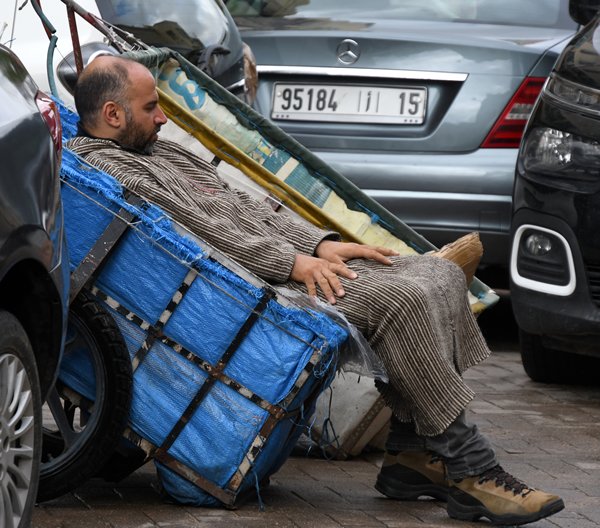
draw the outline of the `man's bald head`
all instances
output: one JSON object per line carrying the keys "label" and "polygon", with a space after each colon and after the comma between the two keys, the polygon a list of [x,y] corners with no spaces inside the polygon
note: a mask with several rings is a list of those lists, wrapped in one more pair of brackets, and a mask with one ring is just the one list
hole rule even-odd
{"label": "man's bald head", "polygon": [[158,103],[155,79],[151,72],[144,66],[132,60],[114,56],[98,56],[82,71],[75,88],[75,103],[83,130],[92,137],[114,140],[125,148],[146,153],[150,153],[157,138],[157,134],[161,127],[167,120]]}
{"label": "man's bald head", "polygon": [[95,58],[82,72],[79,77],[74,92],[75,104],[83,129],[90,130],[96,126],[103,105],[108,101],[113,101],[128,109],[128,91],[131,85],[131,74],[140,70],[148,71],[144,66],[130,59],[108,55],[103,55]]}

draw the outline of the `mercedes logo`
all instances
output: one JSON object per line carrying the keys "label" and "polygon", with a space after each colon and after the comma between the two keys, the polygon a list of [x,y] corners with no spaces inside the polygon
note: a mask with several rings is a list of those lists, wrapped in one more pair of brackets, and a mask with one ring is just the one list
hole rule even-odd
{"label": "mercedes logo", "polygon": [[338,45],[337,50],[337,57],[338,61],[344,64],[348,65],[353,64],[359,59],[361,51],[357,42],[351,39],[345,39]]}

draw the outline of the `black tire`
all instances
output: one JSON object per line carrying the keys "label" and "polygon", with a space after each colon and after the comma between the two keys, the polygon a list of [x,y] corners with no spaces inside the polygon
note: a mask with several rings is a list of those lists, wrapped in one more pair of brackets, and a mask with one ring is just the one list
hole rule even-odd
{"label": "black tire", "polygon": [[589,357],[563,351],[545,346],[541,336],[528,333],[519,328],[519,338],[522,362],[526,373],[533,381],[545,383],[588,384],[598,382],[597,373],[600,363],[598,358]]}
{"label": "black tire", "polygon": [[72,303],[69,314],[69,324],[62,365],[67,363],[71,354],[83,354],[95,378],[95,398],[92,400],[81,395],[58,380],[47,400],[50,411],[44,420],[42,459],[38,500],[45,501],[69,492],[96,474],[109,458],[119,442],[129,414],[132,380],[131,362],[124,340],[113,318],[89,293],[82,292]]}
{"label": "black tire", "polygon": [[42,439],[42,410],[41,391],[35,357],[28,336],[19,321],[11,314],[0,310],[0,526],[10,528],[25,528],[30,526],[32,513],[37,493]]}

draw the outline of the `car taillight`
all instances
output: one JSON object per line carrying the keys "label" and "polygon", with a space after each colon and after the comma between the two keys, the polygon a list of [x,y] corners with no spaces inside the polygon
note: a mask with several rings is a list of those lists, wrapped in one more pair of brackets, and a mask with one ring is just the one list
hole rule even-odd
{"label": "car taillight", "polygon": [[523,81],[482,144],[481,148],[518,148],[520,143],[525,126],[544,84],[547,78],[535,77],[528,77]]}
{"label": "car taillight", "polygon": [[39,90],[35,99],[39,110],[50,132],[57,154],[59,163],[60,163],[62,154],[62,126],[58,108],[56,104],[49,96]]}

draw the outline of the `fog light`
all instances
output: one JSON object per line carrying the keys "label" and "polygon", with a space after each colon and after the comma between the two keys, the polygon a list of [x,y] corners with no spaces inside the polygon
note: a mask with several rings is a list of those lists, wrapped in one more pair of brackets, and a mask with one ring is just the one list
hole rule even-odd
{"label": "fog light", "polygon": [[573,259],[569,245],[565,237],[558,232],[547,228],[530,224],[525,224],[517,227],[514,234],[511,255],[511,279],[517,286],[531,290],[554,295],[565,296],[571,295],[575,289],[576,283],[576,277]]}
{"label": "fog light", "polygon": [[533,234],[529,235],[525,241],[525,246],[527,250],[531,255],[536,256],[542,256],[548,254],[552,249],[552,243],[551,239],[547,236],[538,232]]}

